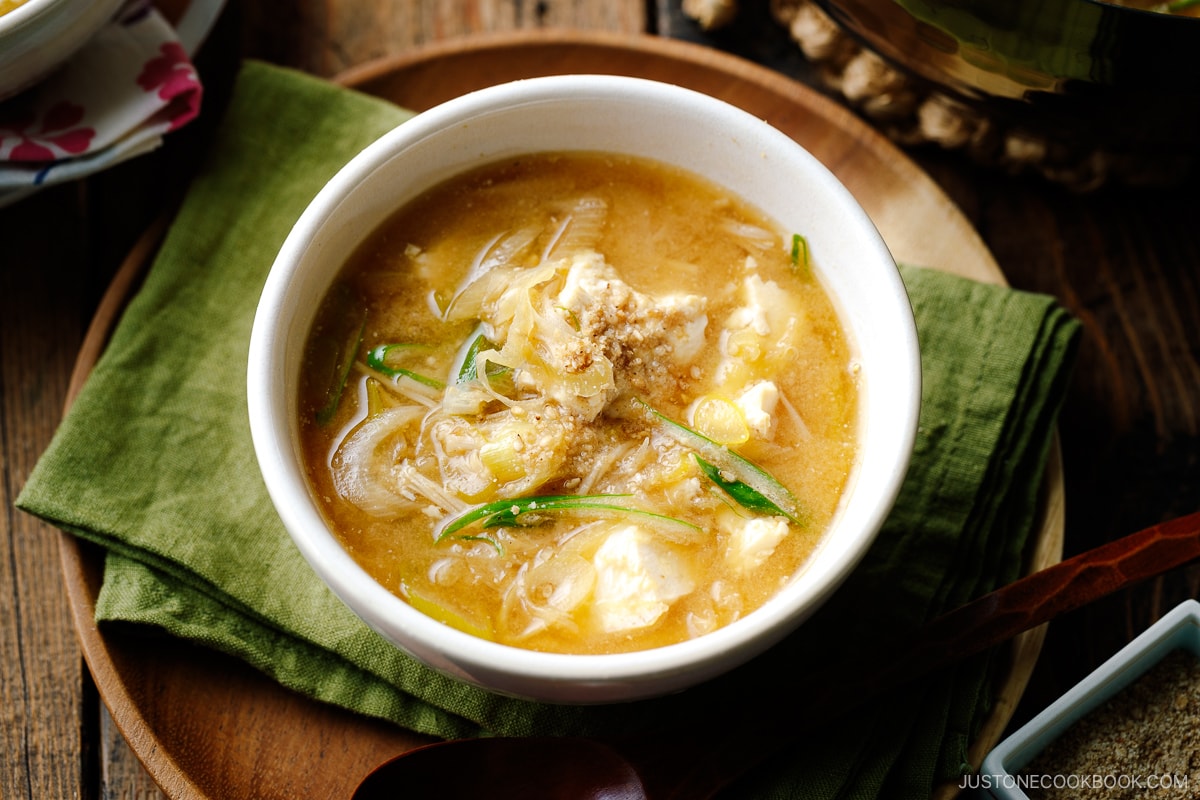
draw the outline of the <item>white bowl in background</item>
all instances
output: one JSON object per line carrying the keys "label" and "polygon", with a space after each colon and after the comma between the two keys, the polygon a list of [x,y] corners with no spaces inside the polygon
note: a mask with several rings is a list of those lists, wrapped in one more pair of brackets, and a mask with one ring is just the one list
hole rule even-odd
{"label": "white bowl in background", "polygon": [[[626,77],[576,75],[528,79],[480,90],[426,111],[386,134],[347,164],[312,201],[283,245],[267,279],[254,322],[249,354],[248,395],[251,430],[262,474],[281,519],[312,568],[353,611],[386,639],[438,671],[496,692],[551,702],[592,703],[629,700],[677,691],[717,675],[757,655],[793,630],[829,597],[864,555],[894,502],[910,459],[920,402],[920,359],[911,306],[891,255],[866,213],[830,172],[793,140],[756,117],[712,97],[668,84]],[[769,215],[783,231],[802,231],[808,238],[822,280],[840,312],[861,367],[860,430],[861,453],[833,525],[797,579],[753,613],[705,636],[660,648],[612,655],[575,655],[534,652],[479,639],[424,616],[372,579],[339,545],[310,494],[298,447],[298,379],[303,351],[316,308],[347,257],[387,216],[422,191],[464,170],[519,153],[564,150],[619,152],[677,165],[729,189]]]}
{"label": "white bowl in background", "polygon": [[0,16],[0,101],[33,85],[66,61],[95,35],[117,12],[124,0],[28,0],[24,4]]}

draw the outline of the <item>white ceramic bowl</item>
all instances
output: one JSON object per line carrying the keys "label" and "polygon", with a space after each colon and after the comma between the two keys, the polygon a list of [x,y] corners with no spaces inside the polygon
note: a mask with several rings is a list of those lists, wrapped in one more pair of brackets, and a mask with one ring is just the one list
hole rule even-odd
{"label": "white ceramic bowl", "polygon": [[[254,324],[249,355],[248,400],[254,444],[266,484],[283,522],[315,571],[357,614],[384,637],[437,670],[494,691],[548,701],[586,703],[628,700],[676,691],[719,674],[764,651],[808,617],[848,575],[868,548],[894,501],[910,458],[920,401],[919,353],[910,304],[890,253],[861,207],[825,167],[786,135],[731,105],[686,89],[639,79],[605,76],[559,76],[519,81],[471,93],[416,116],[366,149],[337,174],[306,209],[283,246],[266,282]],[[804,232],[851,336],[862,370],[861,455],[832,528],[800,576],[764,606],[723,629],[684,643],[639,652],[591,656],[537,653],[478,639],[423,616],[373,580],[342,550],[309,494],[297,446],[297,382],[304,343],[317,305],[347,255],[389,214],[423,190],[467,168],[519,153],[552,150],[585,150],[627,153],[678,165],[729,188],[775,218],[783,231]]]}
{"label": "white ceramic bowl", "polygon": [[124,0],[28,0],[24,4],[0,17],[0,99],[13,95],[39,81],[68,59],[94,36],[114,15]]}
{"label": "white ceramic bowl", "polygon": [[[1030,800],[1025,790],[1031,780],[1050,782],[1094,776],[1062,775],[1021,776],[1021,772],[1051,743],[1078,721],[1130,685],[1174,651],[1185,651],[1200,659],[1200,602],[1189,600],[1178,605],[1036,716],[997,745],[986,757],[977,776],[971,778],[981,794],[1003,800]],[[1144,778],[1149,776],[1101,775],[1100,779]]]}

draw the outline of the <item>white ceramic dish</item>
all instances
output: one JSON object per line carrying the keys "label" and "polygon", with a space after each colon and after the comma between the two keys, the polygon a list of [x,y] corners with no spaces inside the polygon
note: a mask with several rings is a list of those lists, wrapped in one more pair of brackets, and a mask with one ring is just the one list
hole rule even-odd
{"label": "white ceramic dish", "polygon": [[29,0],[15,9],[0,16],[0,100],[31,86],[67,60],[111,19],[125,0]]}
{"label": "white ceramic dish", "polygon": [[[494,691],[547,701],[587,703],[627,700],[676,691],[716,675],[760,653],[796,627],[829,596],[860,560],[894,502],[911,454],[920,402],[920,360],[911,309],[892,257],[865,212],[825,167],[784,134],[729,104],[692,91],[643,79],[603,76],[559,76],[520,81],[471,93],[425,112],[381,138],[341,170],[309,205],[282,247],[265,286],[254,324],[249,356],[248,401],[254,443],[266,485],[287,529],[315,571],[360,617],[391,642],[444,673]],[[855,345],[862,371],[861,456],[832,529],[801,575],[763,607],[721,630],[685,643],[634,653],[594,656],[537,653],[477,639],[425,617],[371,579],[339,546],[310,496],[297,450],[297,381],[304,342],[317,305],[348,253],[390,213],[419,192],[469,167],[518,153],[551,150],[584,150],[628,153],[679,165],[733,190],[778,220],[781,230],[805,232]]]}
{"label": "white ceramic dish", "polygon": [[1026,724],[998,744],[985,758],[976,782],[979,790],[998,800],[1029,800],[1019,776],[1022,770],[1053,741],[1079,720],[1134,682],[1174,650],[1185,650],[1200,658],[1200,602],[1189,600],[1177,606]]}

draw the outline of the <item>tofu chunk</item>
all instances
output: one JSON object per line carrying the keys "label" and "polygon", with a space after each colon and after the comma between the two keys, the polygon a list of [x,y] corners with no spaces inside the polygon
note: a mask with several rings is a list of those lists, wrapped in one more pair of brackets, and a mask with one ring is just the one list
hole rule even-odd
{"label": "tofu chunk", "polygon": [[657,622],[668,610],[672,602],[694,590],[695,580],[680,557],[667,546],[656,541],[652,535],[634,525],[627,525],[615,529],[600,546],[592,559],[596,572],[593,612],[599,628],[606,633],[617,633],[645,628]]}
{"label": "tofu chunk", "polygon": [[755,272],[745,278],[741,287],[741,304],[730,312],[719,334],[718,345],[722,358],[717,370],[717,380],[721,383],[748,382],[756,376],[768,374],[778,368],[793,351],[793,343],[801,331],[803,314],[792,297],[781,289],[774,281],[764,281]]}
{"label": "tofu chunk", "polygon": [[775,422],[775,411],[779,398],[779,389],[773,381],[760,381],[751,385],[739,395],[736,402],[742,413],[751,432],[759,439],[769,440],[774,436]]}
{"label": "tofu chunk", "polygon": [[765,517],[746,520],[739,519],[733,526],[726,553],[726,559],[733,570],[740,574],[747,574],[763,564],[773,553],[789,532],[788,520],[782,517]]}

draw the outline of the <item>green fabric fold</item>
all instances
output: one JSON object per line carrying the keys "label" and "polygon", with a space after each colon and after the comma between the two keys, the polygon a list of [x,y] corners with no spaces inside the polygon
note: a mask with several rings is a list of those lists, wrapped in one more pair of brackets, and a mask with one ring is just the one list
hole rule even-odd
{"label": "green fabric fold", "polygon": [[[701,687],[667,698],[599,707],[545,705],[496,696],[436,674],[388,645],[350,613],[315,577],[280,525],[260,480],[250,442],[244,393],[247,343],[257,298],[277,249],[312,195],[358,150],[411,115],[393,105],[286,70],[250,61],[244,66],[207,163],[199,173],[144,284],[128,306],[105,352],[18,499],[18,506],[106,549],[105,578],[96,606],[99,622],[143,624],[236,655],[298,693],[441,737],[591,733],[653,729],[665,719],[702,721],[705,707],[771,697],[817,654],[859,647],[878,634],[913,628],[935,614],[1018,576],[1036,522],[1038,494],[1078,335],[1078,324],[1049,297],[969,281],[934,270],[903,267],[923,349],[924,394],[917,448],[899,500],[877,542],[842,591],[795,634],[749,665]],[[883,699],[867,713],[839,723],[745,778],[730,796],[808,798],[925,798],[937,782],[956,778],[966,761],[966,748],[991,707],[993,663],[984,655]]]}

